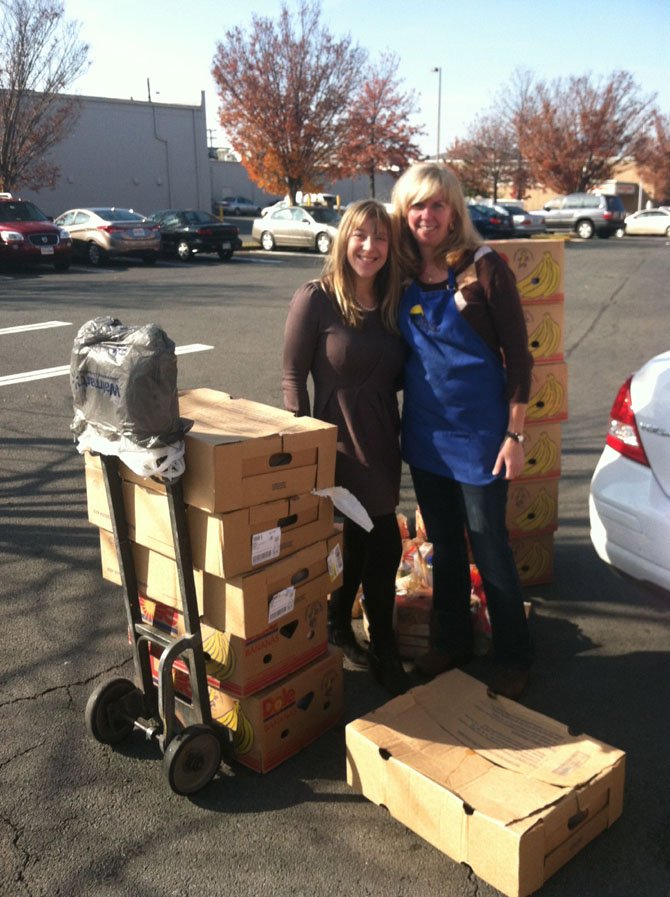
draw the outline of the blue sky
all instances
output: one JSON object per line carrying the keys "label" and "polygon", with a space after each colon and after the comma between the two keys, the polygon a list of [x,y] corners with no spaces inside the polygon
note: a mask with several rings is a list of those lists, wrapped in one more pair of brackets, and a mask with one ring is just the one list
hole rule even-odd
{"label": "blue sky", "polygon": [[[436,152],[438,111],[438,74],[430,70],[441,67],[440,147],[465,134],[469,123],[492,102],[517,67],[531,70],[536,76],[551,79],[561,76],[591,74],[594,78],[622,68],[632,73],[644,93],[657,93],[660,109],[670,116],[670,64],[666,50],[670,42],[670,0],[507,0],[470,0],[466,4],[445,0],[322,0],[322,22],[337,36],[348,34],[374,58],[387,49],[400,55],[399,75],[405,89],[415,90],[420,110],[413,123],[425,126],[426,136],[419,141],[426,154]],[[74,86],[75,93],[147,100],[147,78],[156,102],[198,104],[205,90],[208,128],[218,128],[216,90],[210,71],[217,41],[232,27],[248,28],[253,14],[277,18],[282,0],[118,0],[65,0],[66,16],[82,23],[81,36],[90,46],[91,68]],[[223,142],[218,131],[214,143]]]}

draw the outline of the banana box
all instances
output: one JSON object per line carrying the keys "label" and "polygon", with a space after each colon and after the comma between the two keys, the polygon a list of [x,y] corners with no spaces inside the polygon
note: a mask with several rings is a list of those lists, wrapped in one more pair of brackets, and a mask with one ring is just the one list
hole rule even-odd
{"label": "banana box", "polygon": [[525,459],[525,463],[519,479],[559,477],[561,469],[561,423],[540,421],[535,423],[526,423],[524,430],[525,440],[523,444]]}
{"label": "banana box", "polygon": [[527,300],[562,300],[564,293],[564,276],[565,246],[563,240],[537,240],[517,239],[519,240],[496,241],[494,248],[505,260],[514,273],[522,303]]}
{"label": "banana box", "polygon": [[193,389],[179,392],[179,415],[192,425],[185,437],[185,471],[183,477],[185,502],[212,512],[225,512],[334,486],[337,427],[310,417],[297,417],[288,411],[248,400],[232,398],[228,394],[209,389]]}
{"label": "banana box", "polygon": [[[222,514],[211,514],[194,506],[187,506],[187,520],[194,566],[216,576],[229,578],[254,569],[327,537],[333,531],[334,521],[333,505],[329,499],[308,493]],[[170,557],[175,557],[175,551],[167,495],[141,484],[122,480],[122,488],[130,538],[135,542]],[[102,472],[98,465],[87,460],[85,468],[88,518],[94,525],[112,532],[112,522]]]}
{"label": "banana box", "polygon": [[[215,721],[233,730],[233,747],[235,760],[259,773],[266,773],[298,752],[341,721],[344,712],[342,653],[339,649],[329,646],[326,654],[291,675],[253,695],[238,698],[212,686],[208,688],[212,715]],[[192,693],[190,679],[185,670],[173,668],[175,691],[182,700],[188,701]],[[157,681],[159,653],[153,649],[150,653],[152,674]]]}
{"label": "banana box", "polygon": [[[250,695],[284,678],[327,652],[327,598],[322,596],[282,618],[254,637],[247,639],[217,630],[209,625],[205,617],[201,618],[201,629],[206,659],[206,668],[209,685],[237,697]],[[140,607],[143,620],[163,632],[177,636],[184,633],[183,615],[179,610],[146,598],[140,598]],[[185,671],[184,661],[177,660],[175,666]]]}
{"label": "banana box", "polygon": [[526,413],[526,424],[534,423],[538,421],[559,420],[566,420],[568,415],[567,374],[567,364],[563,362],[533,364],[530,395]]}
{"label": "banana box", "polygon": [[[380,808],[378,826],[387,826],[387,814],[458,863],[463,863],[490,888],[472,886],[474,891],[522,897],[537,893],[549,878],[617,820],[623,811],[626,753],[513,701],[490,693],[485,684],[459,670],[452,670],[390,701],[345,726],[347,785]],[[566,893],[566,888],[558,884],[552,893]],[[596,854],[584,861],[600,862]]]}
{"label": "banana box", "polygon": [[522,587],[550,583],[553,577],[554,544],[553,533],[533,536],[527,534],[520,538],[510,538],[510,544]]}
{"label": "banana box", "polygon": [[564,303],[552,301],[528,301],[523,304],[522,309],[527,328],[529,348],[535,362],[542,362],[559,361],[563,359],[564,347]]}
{"label": "banana box", "polygon": [[[248,639],[258,636],[276,622],[285,623],[288,616],[336,589],[342,584],[342,533],[336,530],[329,537],[251,573],[228,580],[194,569],[193,573],[199,611],[214,628]],[[173,607],[182,607],[177,561],[132,542],[133,559],[139,591],[147,597]],[[101,562],[103,578],[121,585],[121,578],[113,535],[100,529]]]}
{"label": "banana box", "polygon": [[559,481],[556,477],[546,479],[516,480],[509,483],[506,511],[506,524],[511,537],[524,537],[528,535],[537,535],[555,531],[558,526],[558,497]]}

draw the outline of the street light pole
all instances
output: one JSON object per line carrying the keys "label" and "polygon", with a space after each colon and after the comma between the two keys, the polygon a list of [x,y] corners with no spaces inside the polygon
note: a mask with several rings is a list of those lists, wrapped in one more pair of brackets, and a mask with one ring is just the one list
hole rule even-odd
{"label": "street light pole", "polygon": [[438,89],[437,122],[437,136],[436,157],[436,161],[439,161],[440,145],[440,135],[441,113],[441,91],[442,69],[441,67],[435,67],[431,70],[433,73],[438,72]]}

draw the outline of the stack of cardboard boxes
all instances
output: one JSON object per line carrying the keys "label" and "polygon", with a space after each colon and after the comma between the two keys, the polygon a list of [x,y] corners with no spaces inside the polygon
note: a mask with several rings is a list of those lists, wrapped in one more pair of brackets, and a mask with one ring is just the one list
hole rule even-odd
{"label": "stack of cardboard boxes", "polygon": [[[236,759],[261,773],[271,769],[337,722],[343,712],[341,652],[327,645],[327,595],[342,583],[341,534],[334,525],[332,501],[313,492],[333,487],[337,428],[310,418],[296,418],[287,412],[208,389],[184,390],[179,399],[180,417],[193,424],[185,437],[185,469],[183,484],[213,719],[233,729]],[[144,619],[175,636],[183,631],[180,587],[167,499],[161,482],[140,478],[121,464],[122,487]],[[99,527],[103,577],[121,584],[112,525],[99,459],[86,455],[88,520]],[[187,700],[191,693],[186,664],[178,660],[174,668],[176,692]]]}
{"label": "stack of cardboard boxes", "polygon": [[534,359],[530,401],[527,409],[524,447],[526,462],[522,476],[510,484],[507,511],[507,524],[514,554],[522,585],[527,586],[550,582],[553,576],[554,534],[558,525],[558,489],[561,466],[561,424],[567,417],[567,365],[564,360],[564,244],[562,240],[512,240],[496,242],[495,248],[505,259],[515,275],[522,303],[528,333],[529,347]]}

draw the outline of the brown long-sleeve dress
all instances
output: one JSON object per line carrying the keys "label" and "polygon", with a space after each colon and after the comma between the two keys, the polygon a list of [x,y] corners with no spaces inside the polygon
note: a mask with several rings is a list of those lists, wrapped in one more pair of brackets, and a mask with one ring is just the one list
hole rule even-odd
{"label": "brown long-sleeve dress", "polygon": [[[401,466],[399,439],[400,425],[397,396],[405,355],[404,343],[399,335],[391,333],[384,327],[378,310],[366,311],[361,328],[350,327],[344,323],[334,303],[317,282],[309,282],[297,290],[290,305],[284,336],[283,388],[285,408],[297,414],[312,416],[338,426],[338,448],[335,483],[346,488],[359,499],[371,517],[394,512],[398,503]],[[314,408],[311,412],[307,383],[310,373],[314,383]]]}

